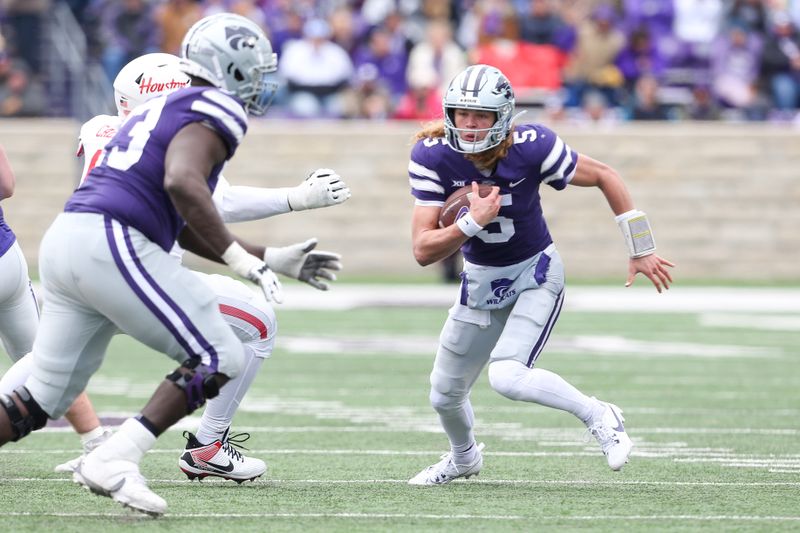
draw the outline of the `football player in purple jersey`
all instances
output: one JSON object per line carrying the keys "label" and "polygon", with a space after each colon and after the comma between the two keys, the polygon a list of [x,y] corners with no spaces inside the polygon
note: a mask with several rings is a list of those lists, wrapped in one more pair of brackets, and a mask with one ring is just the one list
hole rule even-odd
{"label": "football player in purple jersey", "polygon": [[90,171],[86,184],[77,189],[46,234],[41,244],[40,273],[47,297],[33,349],[33,374],[12,395],[0,395],[0,445],[19,439],[63,414],[102,362],[111,336],[121,331],[176,360],[181,365],[164,380],[139,415],[124,422],[118,431],[83,459],[78,480],[91,490],[139,511],[156,516],[165,512],[167,503],[149,489],[138,464],[162,432],[218,394],[221,387],[240,373],[245,362],[244,346],[221,316],[215,296],[169,253],[176,240],[187,250],[228,265],[235,273],[259,285],[268,301],[282,301],[281,286],[273,271],[307,282],[334,278],[331,271],[341,268],[336,254],[313,251],[311,245],[274,248],[252,245],[235,238],[226,228],[211,199],[222,168],[234,154],[247,129],[247,114],[263,115],[276,89],[269,76],[277,69],[277,58],[261,29],[245,17],[223,13],[202,19],[189,30],[182,45],[182,68],[192,79],[192,87],[148,101],[133,111],[103,152],[102,160]]}
{"label": "football player in purple jersey", "polygon": [[[460,290],[442,330],[431,377],[430,399],[450,442],[450,451],[437,463],[424,469],[408,481],[413,485],[436,485],[479,474],[482,467],[482,444],[478,444],[473,433],[474,418],[469,396],[471,388],[487,362],[491,388],[509,399],[531,402],[573,413],[597,439],[611,469],[619,470],[628,460],[633,445],[623,426],[622,412],[617,406],[586,395],[557,375],[535,366],[560,312],[564,295],[564,269],[542,214],[539,186],[544,183],[559,191],[570,185],[599,188],[614,213],[630,252],[627,287],[639,272],[648,277],[660,293],[673,281],[667,267],[675,265],[655,254],[655,245],[647,216],[636,208],[620,176],[609,166],[576,152],[551,130],[539,124],[514,125],[514,92],[508,80],[496,67],[474,64],[452,80],[443,99],[444,122],[428,126],[417,134],[408,169],[412,193],[416,199],[412,219],[413,255],[422,266],[429,265],[461,249],[465,257]],[[469,211],[448,227],[440,228],[437,221],[444,202],[453,191],[472,183]],[[477,184],[492,184],[492,191],[481,199]]]}
{"label": "football player in purple jersey", "polygon": [[[39,318],[39,309],[29,280],[27,264],[14,233],[4,220],[2,207],[0,207],[0,342],[8,355],[15,361],[31,351]],[[3,147],[0,145],[0,201],[10,198],[14,192],[16,181],[15,176]]]}

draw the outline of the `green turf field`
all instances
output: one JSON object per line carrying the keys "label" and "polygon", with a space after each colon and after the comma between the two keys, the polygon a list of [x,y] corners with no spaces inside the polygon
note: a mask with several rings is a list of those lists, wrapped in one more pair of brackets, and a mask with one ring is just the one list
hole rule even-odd
{"label": "green turf field", "polygon": [[[256,483],[188,482],[175,464],[183,444],[180,427],[165,434],[142,463],[142,472],[169,504],[168,514],[156,520],[128,511],[109,499],[93,496],[51,469],[79,452],[77,436],[64,430],[40,432],[0,450],[0,531],[106,531],[110,530],[221,531],[548,531],[552,529],[606,531],[800,531],[800,314],[664,313],[564,312],[538,365],[557,372],[587,393],[618,403],[625,411],[627,427],[636,445],[631,461],[621,472],[610,472],[595,442],[585,442],[583,428],[571,415],[504,399],[490,389],[484,374],[473,391],[478,438],[486,444],[484,468],[479,477],[441,487],[409,487],[405,481],[446,452],[446,440],[427,401],[429,371],[445,309],[364,309],[347,311],[279,310],[278,348],[257,379],[235,421],[234,430],[251,432],[250,452],[268,461],[268,474]],[[89,389],[100,412],[111,416],[135,413],[174,364],[128,339],[119,337]],[[185,428],[195,428],[197,416],[185,421]]]}

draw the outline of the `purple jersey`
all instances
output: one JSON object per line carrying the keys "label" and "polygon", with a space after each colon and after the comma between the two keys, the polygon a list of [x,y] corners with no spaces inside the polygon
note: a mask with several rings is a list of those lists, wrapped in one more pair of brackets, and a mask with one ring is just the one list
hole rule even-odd
{"label": "purple jersey", "polygon": [[7,250],[12,246],[16,239],[14,234],[10,227],[6,224],[4,219],[2,207],[0,207],[0,256],[4,255]]}
{"label": "purple jersey", "polygon": [[539,189],[541,182],[559,190],[564,189],[574,175],[579,155],[571,149],[551,130],[541,125],[522,125],[513,130],[513,142],[506,157],[500,160],[492,173],[482,173],[462,154],[451,149],[443,138],[428,138],[418,141],[412,150],[409,171],[412,193],[416,198],[416,205],[441,207],[450,194],[459,188],[474,181],[498,186],[502,195],[501,206],[498,216],[477,235],[467,240],[462,249],[465,259],[474,264],[490,266],[505,266],[529,259],[553,242],[542,213]]}
{"label": "purple jersey", "polygon": [[[88,212],[108,215],[123,224],[137,229],[168,252],[186,223],[178,213],[164,187],[165,157],[168,146],[179,131],[190,123],[201,122],[214,130],[225,142],[228,152],[227,159],[231,158],[246,132],[247,117],[240,101],[214,88],[206,87],[192,87],[177,91],[166,97],[158,97],[136,108],[105,148],[101,162],[94,167],[66,204],[65,212]],[[213,191],[223,164],[213,168],[208,180],[209,188]]]}

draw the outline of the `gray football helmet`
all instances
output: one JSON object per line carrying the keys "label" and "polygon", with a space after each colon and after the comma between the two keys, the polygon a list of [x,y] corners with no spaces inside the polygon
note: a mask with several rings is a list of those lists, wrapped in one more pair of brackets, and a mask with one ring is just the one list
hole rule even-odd
{"label": "gray football helmet", "polygon": [[[514,93],[509,81],[499,69],[486,64],[480,64],[467,67],[450,82],[443,99],[444,121],[446,139],[451,148],[462,153],[478,153],[492,148],[500,144],[508,135],[512,126],[515,102]],[[490,111],[495,113],[496,119],[492,127],[485,130],[470,130],[455,128],[455,109]],[[473,142],[463,140],[461,134],[468,131],[469,133],[487,131],[486,136],[481,141]]]}
{"label": "gray football helmet", "polygon": [[201,78],[221,89],[240,98],[245,104],[246,111],[253,115],[263,115],[270,104],[278,87],[270,75],[277,70],[277,55],[273,51],[271,44],[259,26],[245,17],[229,13],[221,13],[201,19],[190,28],[184,38],[181,47],[181,69],[187,74]]}

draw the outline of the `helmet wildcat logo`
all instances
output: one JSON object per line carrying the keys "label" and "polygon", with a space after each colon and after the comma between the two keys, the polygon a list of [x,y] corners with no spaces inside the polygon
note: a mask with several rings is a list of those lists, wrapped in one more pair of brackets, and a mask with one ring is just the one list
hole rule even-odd
{"label": "helmet wildcat logo", "polygon": [[246,28],[239,26],[225,27],[225,35],[228,42],[232,49],[238,50],[244,47],[251,48],[255,48],[258,35],[254,32]]}
{"label": "helmet wildcat logo", "polygon": [[227,13],[221,13],[203,18],[189,29],[184,37],[181,47],[182,54],[181,69],[184,73],[203,79],[220,89],[239,98],[244,104],[245,111],[249,114],[257,116],[263,115],[270,104],[277,89],[277,81],[266,74],[276,72],[278,61],[269,40],[258,25],[243,16]]}
{"label": "helmet wildcat logo", "polygon": [[506,278],[499,278],[501,279],[492,280],[490,284],[493,294],[496,298],[491,298],[486,301],[486,305],[496,305],[516,294],[516,290],[511,288],[513,280]]}
{"label": "helmet wildcat logo", "polygon": [[513,90],[508,79],[504,77],[500,77],[491,93],[502,96],[505,98],[510,100],[514,98]]}

